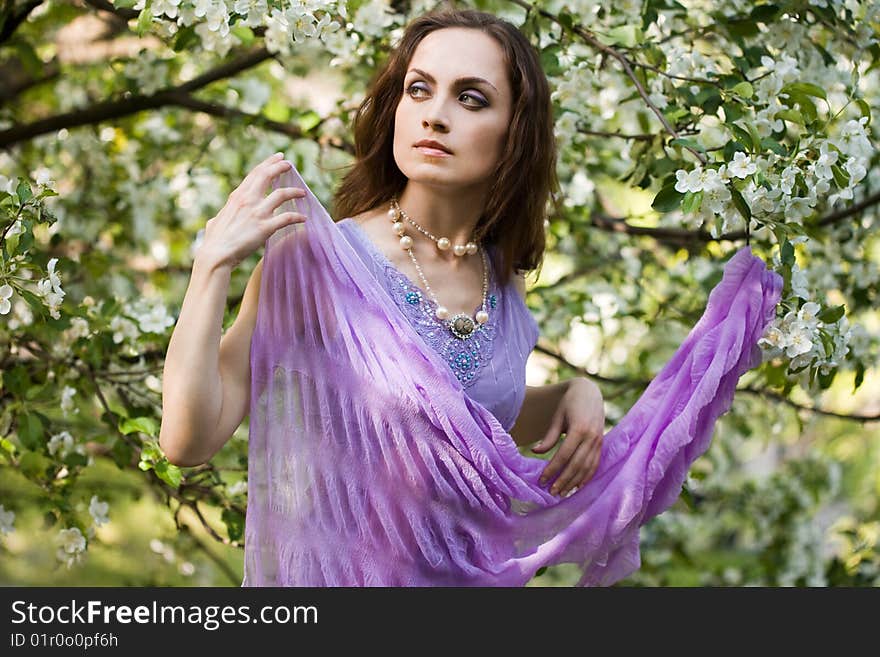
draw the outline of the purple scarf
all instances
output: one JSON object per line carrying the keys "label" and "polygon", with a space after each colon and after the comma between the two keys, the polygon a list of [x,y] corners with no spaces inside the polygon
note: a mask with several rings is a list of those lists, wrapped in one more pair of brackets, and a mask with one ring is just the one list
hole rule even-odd
{"label": "purple scarf", "polygon": [[547,461],[524,455],[489,410],[468,397],[449,366],[426,344],[370,272],[295,169],[275,180],[274,186],[306,188],[308,196],[296,202],[307,221],[278,230],[266,241],[258,314],[251,345],[251,397],[244,586],[523,586],[541,567],[574,562],[582,572],[578,585],[610,585],[640,568],[639,527],[676,502],[690,464],[708,448],[715,420],[729,409],[739,376],[762,362],[757,341],[774,316],[783,281],[744,246],[725,264],[723,278],[711,292],[706,311],[675,353],[620,422],[604,436],[600,465],[592,478],[568,498],[559,499],[536,483]]}

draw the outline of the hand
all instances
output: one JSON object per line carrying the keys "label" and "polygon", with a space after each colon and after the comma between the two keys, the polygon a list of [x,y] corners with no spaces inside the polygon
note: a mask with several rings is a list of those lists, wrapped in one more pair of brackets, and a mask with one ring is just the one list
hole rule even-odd
{"label": "hand", "polygon": [[578,377],[571,380],[558,406],[547,434],[532,450],[537,453],[546,452],[554,446],[562,433],[567,433],[561,446],[541,475],[541,485],[552,479],[565,466],[550,492],[565,497],[591,478],[599,464],[605,419],[603,398],[598,387],[589,379]]}
{"label": "hand", "polygon": [[274,215],[274,211],[283,203],[293,198],[306,196],[305,190],[300,188],[280,188],[265,196],[265,190],[278,176],[290,170],[292,165],[283,159],[281,153],[276,153],[259,164],[249,172],[242,182],[229,196],[227,202],[217,215],[206,223],[204,238],[196,257],[210,258],[215,262],[233,268],[264,244],[268,237],[284,226],[304,221],[306,216],[297,212],[284,212]]}

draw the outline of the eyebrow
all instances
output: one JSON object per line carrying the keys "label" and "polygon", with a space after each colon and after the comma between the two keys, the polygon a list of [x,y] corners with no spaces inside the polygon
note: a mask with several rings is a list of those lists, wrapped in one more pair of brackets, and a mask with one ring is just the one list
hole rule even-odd
{"label": "eyebrow", "polygon": [[[468,76],[459,78],[454,81],[456,84],[460,84],[483,83],[488,85],[500,94],[497,88],[488,81],[482,78],[473,76]],[[435,78],[428,73],[418,68],[412,68],[409,72],[418,74],[422,76],[432,83],[436,83]]]}

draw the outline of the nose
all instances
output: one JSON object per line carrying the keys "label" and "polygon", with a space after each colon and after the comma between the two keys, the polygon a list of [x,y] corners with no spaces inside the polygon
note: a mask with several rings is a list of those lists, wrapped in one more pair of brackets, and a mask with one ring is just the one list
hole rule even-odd
{"label": "nose", "polygon": [[445,120],[439,118],[432,115],[423,119],[423,126],[427,127],[429,126],[433,129],[439,132],[447,132],[448,130]]}
{"label": "nose", "polygon": [[448,122],[443,115],[443,103],[439,101],[431,103],[427,102],[424,104],[425,112],[422,122],[424,127],[429,127],[440,132],[448,132]]}

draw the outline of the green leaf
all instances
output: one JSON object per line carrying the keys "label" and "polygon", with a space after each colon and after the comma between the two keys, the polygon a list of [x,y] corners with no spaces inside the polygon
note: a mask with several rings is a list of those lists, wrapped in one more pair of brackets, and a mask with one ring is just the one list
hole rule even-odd
{"label": "green leaf", "polygon": [[684,147],[688,147],[695,150],[705,153],[706,151],[705,147],[700,144],[692,139],[682,138],[675,138],[669,141],[669,145],[675,145]]}
{"label": "green leaf", "polygon": [[838,368],[835,367],[827,374],[818,373],[818,379],[820,384],[820,388],[824,389],[828,389],[832,385],[833,381],[837,374]]}
{"label": "green leaf", "polygon": [[249,26],[241,24],[237,24],[229,30],[241,40],[244,46],[248,46],[252,44],[256,38],[254,32]]}
{"label": "green leaf", "polygon": [[738,95],[744,98],[751,98],[754,94],[754,88],[748,81],[744,81],[739,83],[733,87],[732,91]]}
{"label": "green leaf", "polygon": [[779,100],[788,107],[798,106],[807,124],[811,123],[816,120],[818,113],[815,105],[808,95],[792,89],[787,90],[783,89],[779,95]]}
{"label": "green leaf", "polygon": [[296,123],[305,134],[321,121],[321,116],[316,112],[310,110],[296,117]]}
{"label": "green leaf", "polygon": [[774,118],[792,122],[801,125],[805,125],[805,120],[802,114],[797,109],[784,109],[786,110],[781,110],[775,113]]}
{"label": "green leaf", "polygon": [[221,518],[227,528],[227,533],[230,540],[235,541],[240,540],[243,535],[245,520],[244,516],[239,512],[234,509],[227,508],[221,513]]}
{"label": "green leaf", "polygon": [[279,94],[273,94],[261,110],[262,115],[271,120],[284,123],[290,119],[292,112],[289,103],[283,101]]}
{"label": "green leaf", "polygon": [[125,470],[131,466],[134,455],[134,448],[126,441],[122,439],[117,439],[114,442],[110,450],[110,454],[113,460],[120,469]]}
{"label": "green leaf", "polygon": [[23,446],[28,449],[33,450],[38,450],[45,441],[44,438],[45,432],[44,427],[39,415],[35,413],[24,413],[20,418],[18,425],[18,434]]}
{"label": "green leaf", "polygon": [[656,210],[662,212],[669,212],[678,208],[683,198],[683,194],[674,189],[675,181],[668,184],[659,191],[652,203],[651,207]]}
{"label": "green leaf", "polygon": [[746,146],[748,150],[755,150],[757,145],[753,142],[751,134],[740,126],[733,123],[728,123],[726,124],[740,142]]}
{"label": "green leaf", "polygon": [[836,184],[841,188],[846,188],[849,184],[849,178],[848,174],[844,172],[840,166],[834,163],[831,167],[834,179]]}
{"label": "green leaf", "polygon": [[856,366],[856,371],[854,383],[853,394],[860,387],[863,382],[866,369],[864,365],[860,361]]}
{"label": "green leaf", "polygon": [[119,423],[118,429],[122,434],[127,435],[136,432],[141,432],[153,438],[157,437],[159,428],[155,419],[150,417],[135,417],[133,418],[128,418]]}
{"label": "green leaf", "polygon": [[644,42],[644,35],[638,25],[622,25],[611,29],[606,32],[596,32],[597,39],[607,45],[620,45],[628,48],[632,48]]}
{"label": "green leaf", "polygon": [[27,181],[23,179],[21,179],[16,189],[16,193],[20,204],[23,205],[33,197],[33,193],[31,188]]}
{"label": "green leaf", "polygon": [[795,263],[794,246],[786,237],[780,248],[781,263],[790,266]]}
{"label": "green leaf", "polygon": [[19,460],[19,469],[24,475],[30,478],[37,478],[43,476],[50,464],[49,459],[37,452],[33,451],[24,451]]}
{"label": "green leaf", "polygon": [[557,16],[560,23],[561,24],[570,31],[573,30],[574,20],[570,12],[565,10],[560,10]]}
{"label": "green leaf", "polygon": [[697,192],[686,192],[681,204],[682,213],[690,214],[698,210],[701,206],[704,195],[702,191]]}
{"label": "green leaf", "polygon": [[136,32],[139,36],[143,36],[151,27],[153,18],[151,8],[151,3],[149,0],[145,7],[141,10],[136,27]]}
{"label": "green leaf", "polygon": [[743,116],[743,107],[737,102],[726,102],[721,105],[723,106],[725,123],[732,124]]}
{"label": "green leaf", "polygon": [[758,5],[753,8],[750,14],[751,18],[755,21],[767,24],[774,20],[781,10],[778,6],[771,4],[766,4],[764,5]]}
{"label": "green leaf", "polygon": [[179,29],[175,36],[172,48],[175,52],[183,52],[191,49],[191,47],[197,44],[199,40],[196,34],[194,26],[187,26]]}
{"label": "green leaf", "polygon": [[766,149],[770,150],[784,157],[788,155],[788,153],[785,147],[777,141],[769,137],[766,137],[761,139],[761,146]]}
{"label": "green leaf", "polygon": [[820,86],[805,82],[795,82],[784,86],[780,91],[780,93],[790,93],[794,92],[820,98],[827,101],[827,97],[825,92]]}
{"label": "green leaf", "polygon": [[865,100],[861,99],[856,99],[855,102],[859,106],[860,110],[862,116],[868,118],[868,120],[865,127],[869,126],[871,122],[871,115],[870,108],[868,104]]}
{"label": "green leaf", "polygon": [[837,306],[831,307],[824,309],[817,315],[818,319],[826,324],[832,324],[838,321],[845,314],[845,303]]}
{"label": "green leaf", "polygon": [[751,218],[750,208],[739,190],[732,186],[731,185],[730,189],[734,205],[740,213],[745,218],[747,225]]}
{"label": "green leaf", "polygon": [[751,137],[752,147],[753,149],[757,150],[761,142],[761,137],[753,123],[749,121],[746,121],[746,126]]}
{"label": "green leaf", "polygon": [[16,450],[16,445],[6,438],[0,438],[0,450],[14,457]]}
{"label": "green leaf", "polygon": [[45,67],[44,63],[30,43],[24,39],[19,39],[11,44],[15,49],[18,56],[18,62],[31,77],[35,78],[39,77]]}
{"label": "green leaf", "polygon": [[166,461],[160,461],[155,464],[154,469],[158,477],[174,488],[178,488],[182,479],[182,474],[180,468]]}
{"label": "green leaf", "polygon": [[833,339],[829,333],[823,329],[819,329],[818,334],[819,332],[820,339],[823,345],[825,356],[826,358],[830,358],[834,351],[834,346]]}

